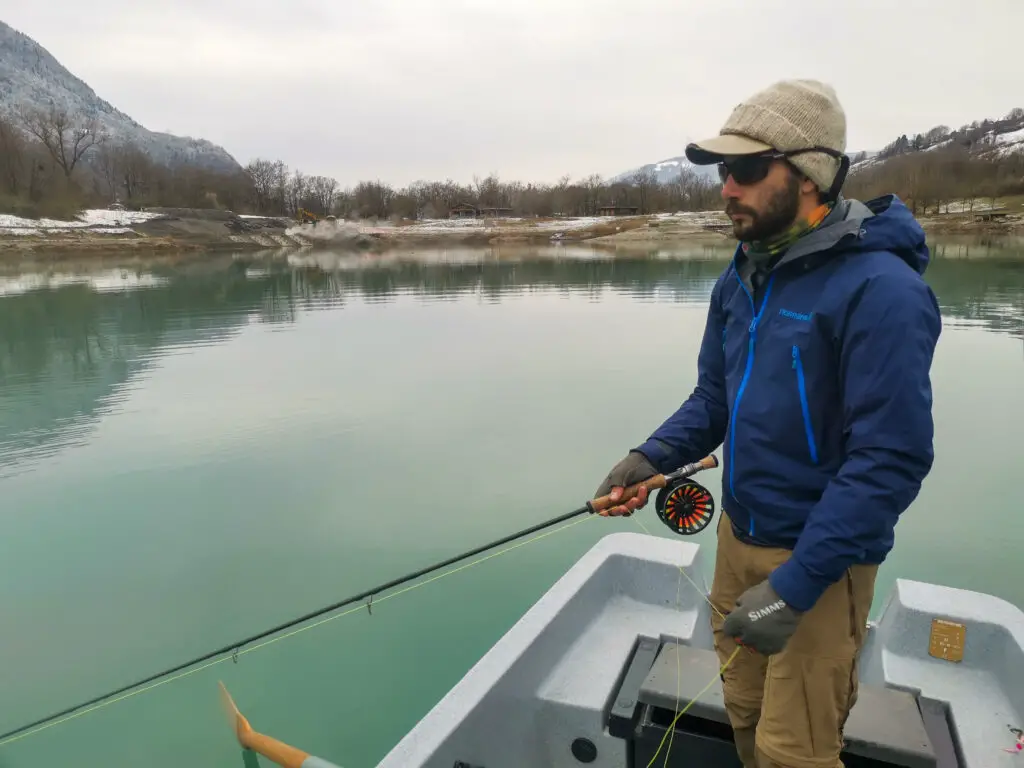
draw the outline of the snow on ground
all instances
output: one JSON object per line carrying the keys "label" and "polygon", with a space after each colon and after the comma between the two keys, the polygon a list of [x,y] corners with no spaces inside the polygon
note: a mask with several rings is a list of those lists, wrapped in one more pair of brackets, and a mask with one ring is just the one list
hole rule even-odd
{"label": "snow on ground", "polygon": [[722,210],[707,210],[703,211],[664,213],[656,214],[655,218],[660,221],[686,224],[696,226],[719,225],[724,223],[728,223],[728,219]]}
{"label": "snow on ground", "polygon": [[996,136],[995,141],[998,147],[995,152],[1000,156],[1006,156],[1024,151],[1024,128],[1018,130]]}
{"label": "snow on ground", "polygon": [[1011,144],[1024,142],[1024,128],[1018,130],[1002,134],[995,137],[995,142],[998,144]]}
{"label": "snow on ground", "polygon": [[91,209],[82,212],[79,216],[80,220],[85,221],[87,226],[122,226],[141,223],[160,216],[164,214],[141,211],[126,211],[103,209]]}
{"label": "snow on ground", "polygon": [[507,218],[478,218],[424,219],[405,226],[398,226],[385,222],[375,224],[367,222],[357,222],[360,232],[368,234],[388,233],[399,234],[436,233],[459,231],[482,231],[537,229],[545,231],[568,231],[586,228],[595,225],[615,221],[617,217],[580,217],[533,221],[529,219],[511,217]]}
{"label": "snow on ground", "polygon": [[370,234],[414,232],[449,232],[453,230],[485,230],[485,220],[472,218],[457,218],[455,219],[424,219],[405,226],[397,226],[387,221],[374,222],[370,221],[338,222],[339,225],[343,223],[357,226],[359,232]]}
{"label": "snow on ground", "polygon": [[611,217],[582,217],[550,220],[537,222],[535,226],[539,229],[549,230],[566,231],[581,229],[601,224],[609,223],[615,221],[617,217],[609,216]]}
{"label": "snow on ground", "polygon": [[147,212],[100,209],[88,209],[80,213],[75,220],[37,219],[30,219],[7,214],[0,214],[0,234],[39,234],[43,232],[62,232],[88,228],[92,231],[98,231],[110,234],[121,234],[131,232],[130,226],[161,216],[162,214]]}
{"label": "snow on ground", "polygon": [[953,201],[942,204],[941,210],[946,213],[959,213],[972,212],[976,213],[1001,209],[1005,207],[1004,203],[999,202],[993,207],[992,202],[990,198],[974,198],[972,207],[972,200],[958,201]]}
{"label": "snow on ground", "polygon": [[[548,219],[516,218],[488,218],[426,219],[400,226],[385,222],[374,223],[365,221],[345,222],[348,226],[355,226],[360,233],[375,234],[413,235],[424,233],[484,232],[489,233],[544,232],[552,235],[617,224],[624,221],[626,217],[612,216],[582,216]],[[639,217],[661,222],[700,227],[728,223],[721,209],[690,212],[659,213]],[[308,231],[302,230],[304,236]]]}

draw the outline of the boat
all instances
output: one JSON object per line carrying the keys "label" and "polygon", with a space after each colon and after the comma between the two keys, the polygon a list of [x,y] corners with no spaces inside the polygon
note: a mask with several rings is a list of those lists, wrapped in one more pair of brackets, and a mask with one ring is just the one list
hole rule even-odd
{"label": "boat", "polygon": [[[741,768],[723,702],[719,662],[713,648],[704,572],[705,550],[692,540],[616,531],[602,538],[563,574],[378,763],[378,768],[581,768],[640,768],[657,765],[673,768]],[[870,622],[859,660],[859,693],[844,732],[843,762],[847,768],[997,768],[1024,764],[1024,611],[993,595],[913,580],[896,579],[878,619]],[[223,690],[241,744],[286,768],[345,768],[254,731]]]}

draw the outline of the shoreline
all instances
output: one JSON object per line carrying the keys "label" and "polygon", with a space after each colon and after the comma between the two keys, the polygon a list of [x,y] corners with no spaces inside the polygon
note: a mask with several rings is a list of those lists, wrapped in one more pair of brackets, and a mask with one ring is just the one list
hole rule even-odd
{"label": "shoreline", "polygon": [[[155,256],[179,254],[253,252],[274,250],[298,252],[323,249],[372,255],[395,249],[521,245],[527,247],[579,244],[602,250],[667,247],[732,247],[733,241],[727,217],[720,210],[636,216],[527,219],[448,219],[419,222],[322,221],[305,225],[280,217],[239,216],[227,211],[180,209],[155,209],[151,214],[123,214],[130,222],[125,226],[116,220],[117,212],[86,212],[106,215],[117,226],[45,223],[58,226],[0,230],[0,262],[102,258],[106,256]],[[1002,221],[978,221],[971,214],[952,213],[918,217],[928,236],[1024,237],[1024,215],[1008,216]],[[131,216],[147,216],[145,220],[131,221]]]}

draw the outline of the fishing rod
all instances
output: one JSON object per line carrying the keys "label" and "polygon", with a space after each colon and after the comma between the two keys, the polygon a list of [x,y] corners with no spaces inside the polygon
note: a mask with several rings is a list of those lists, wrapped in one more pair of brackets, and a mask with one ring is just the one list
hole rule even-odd
{"label": "fishing rod", "polygon": [[619,500],[612,501],[609,494],[589,501],[576,509],[379,585],[246,638],[81,703],[41,718],[0,735],[0,743],[31,729],[194,666],[230,653],[237,654],[242,647],[336,610],[369,599],[367,606],[372,615],[372,601],[374,596],[491,549],[584,514],[600,513],[637,495],[640,487],[659,490],[655,505],[659,519],[678,535],[692,535],[705,528],[713,516],[715,502],[707,489],[688,478],[699,471],[718,467],[718,458],[712,454],[699,461],[687,464],[669,473],[659,474],[625,488]]}

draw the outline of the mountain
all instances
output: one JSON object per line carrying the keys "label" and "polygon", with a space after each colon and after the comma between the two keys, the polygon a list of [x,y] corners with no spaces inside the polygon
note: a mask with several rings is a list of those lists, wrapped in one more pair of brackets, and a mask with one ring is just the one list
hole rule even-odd
{"label": "mountain", "polygon": [[150,131],[100,97],[85,83],[73,75],[45,49],[31,38],[0,22],[0,116],[20,126],[19,111],[26,108],[48,110],[53,107],[63,109],[72,117],[80,115],[96,119],[114,144],[133,143],[154,162],[169,167],[188,164],[219,171],[237,171],[241,165],[224,149],[206,140]]}
{"label": "mountain", "polygon": [[610,179],[609,183],[629,182],[636,172],[653,172],[659,184],[669,183],[678,179],[681,169],[687,169],[715,183],[719,181],[715,166],[695,166],[684,156],[678,156],[629,170]]}
{"label": "mountain", "polygon": [[892,158],[920,153],[947,150],[966,150],[971,156],[981,159],[998,161],[1018,156],[1024,157],[1024,108],[1014,108],[1004,118],[975,121],[954,130],[942,125],[934,127],[926,132],[912,135],[903,134],[881,150],[854,156],[851,173],[876,168]]}

